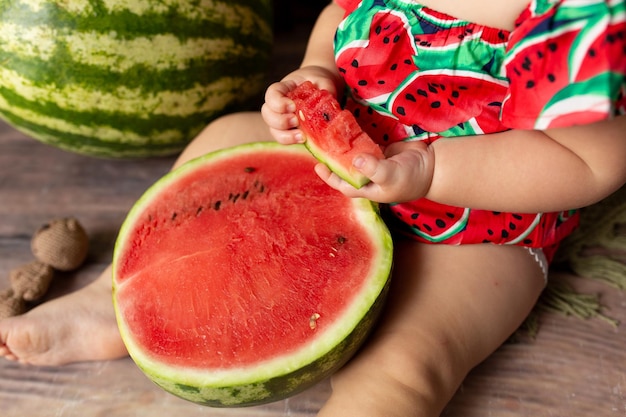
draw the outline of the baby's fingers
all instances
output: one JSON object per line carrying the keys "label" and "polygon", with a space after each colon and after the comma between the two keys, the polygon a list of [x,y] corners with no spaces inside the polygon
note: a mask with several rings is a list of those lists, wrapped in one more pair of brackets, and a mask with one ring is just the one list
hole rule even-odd
{"label": "baby's fingers", "polygon": [[394,172],[389,165],[393,165],[393,162],[388,160],[382,160],[372,155],[366,154],[362,154],[355,157],[353,161],[353,167],[372,181],[377,184],[384,184],[391,180]]}
{"label": "baby's fingers", "polygon": [[362,197],[360,190],[355,188],[347,182],[331,171],[326,165],[322,163],[318,163],[315,167],[315,171],[320,178],[328,185],[332,188],[340,192],[348,197]]}
{"label": "baby's fingers", "polygon": [[284,130],[292,129],[297,127],[299,123],[298,119],[294,113],[282,112],[278,112],[274,111],[268,103],[264,103],[261,108],[261,113],[264,120],[269,127],[273,129]]}
{"label": "baby's fingers", "polygon": [[294,81],[287,80],[271,84],[266,90],[264,100],[271,111],[278,113],[295,113],[295,104],[291,99],[287,98],[287,94],[297,86]]}
{"label": "baby's fingers", "polygon": [[270,132],[272,136],[279,143],[285,145],[300,143],[305,143],[300,129],[292,129],[288,130],[276,129],[270,127]]}

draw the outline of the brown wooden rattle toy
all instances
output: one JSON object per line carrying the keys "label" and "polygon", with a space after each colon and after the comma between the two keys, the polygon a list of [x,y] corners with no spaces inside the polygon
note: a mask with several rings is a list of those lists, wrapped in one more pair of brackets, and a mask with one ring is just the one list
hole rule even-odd
{"label": "brown wooden rattle toy", "polygon": [[22,314],[27,310],[28,302],[37,301],[47,292],[54,275],[54,271],[69,271],[74,270],[81,266],[87,256],[89,243],[87,234],[79,222],[74,218],[62,218],[53,220],[37,230],[31,241],[31,249],[36,259],[31,262],[18,267],[10,271],[10,279],[11,287],[0,292],[0,319]]}

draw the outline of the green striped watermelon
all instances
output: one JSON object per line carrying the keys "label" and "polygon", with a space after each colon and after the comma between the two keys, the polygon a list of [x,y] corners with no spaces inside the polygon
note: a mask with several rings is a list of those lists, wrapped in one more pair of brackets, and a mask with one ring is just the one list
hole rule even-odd
{"label": "green striped watermelon", "polygon": [[138,157],[171,154],[181,150],[212,118],[240,107],[263,90],[272,41],[271,18],[271,0],[71,0],[1,0],[0,5],[0,116],[20,130],[46,143],[81,153],[109,157]]}
{"label": "green striped watermelon", "polygon": [[326,185],[314,172],[315,158],[301,145],[283,146],[276,143],[258,143],[222,150],[191,161],[158,181],[134,206],[119,233],[113,263],[113,298],[121,334],[132,358],[150,379],[166,390],[185,399],[210,406],[246,406],[283,399],[326,378],[346,362],[362,344],[380,312],[388,286],[392,262],[392,240],[389,232],[371,201],[346,197]]}

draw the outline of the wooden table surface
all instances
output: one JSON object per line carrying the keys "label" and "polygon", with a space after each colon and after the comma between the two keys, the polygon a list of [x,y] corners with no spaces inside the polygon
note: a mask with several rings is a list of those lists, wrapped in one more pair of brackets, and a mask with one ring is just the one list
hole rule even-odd
{"label": "wooden table surface", "polygon": [[[583,321],[554,314],[541,314],[542,329],[536,339],[505,345],[471,373],[443,415],[448,417],[626,417],[626,294],[604,285],[573,277],[565,277],[582,290],[603,293],[603,302],[610,307],[609,314],[625,323],[616,329],[600,320]],[[0,289],[7,287],[9,270],[32,260],[29,244],[31,235],[40,225],[56,217],[76,216],[90,234],[91,245],[87,264],[76,273],[66,273],[56,278],[46,298],[52,298],[81,287],[97,277],[110,261],[115,237],[127,211],[144,190],[169,169],[174,157],[134,161],[96,159],[59,150],[39,143],[0,121]],[[172,396],[153,385],[128,358],[121,360],[74,364],[62,367],[28,367],[0,359],[0,417],[56,417],[206,416],[313,416],[330,393],[327,381],[293,398],[268,405],[242,409],[214,409],[198,406]],[[280,53],[290,56],[299,52],[288,45]],[[288,60],[278,59],[279,65],[290,65]]]}

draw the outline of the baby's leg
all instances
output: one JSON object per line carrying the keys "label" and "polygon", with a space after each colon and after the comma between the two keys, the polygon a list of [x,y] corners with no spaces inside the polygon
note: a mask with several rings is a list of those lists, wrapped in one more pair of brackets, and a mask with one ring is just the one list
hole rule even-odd
{"label": "baby's leg", "polygon": [[[118,331],[111,299],[111,281],[110,268],[107,268],[94,282],[82,289],[75,292],[43,304],[25,314],[0,321],[0,356],[25,363],[39,365],[59,365],[71,362],[110,359],[121,357],[127,354]],[[266,126],[258,113],[242,113],[223,117],[210,124],[182,153],[176,162],[175,166],[214,150],[247,142],[272,140]]]}
{"label": "baby's leg", "polygon": [[532,308],[544,285],[543,275],[535,261],[524,248],[484,245],[459,246],[427,245],[404,241],[398,242],[396,261],[388,308],[377,330],[362,352],[332,378],[333,394],[317,417],[438,417],[469,371],[499,347],[519,326]]}

